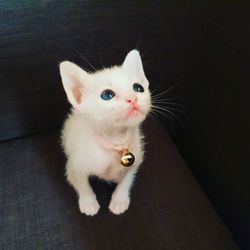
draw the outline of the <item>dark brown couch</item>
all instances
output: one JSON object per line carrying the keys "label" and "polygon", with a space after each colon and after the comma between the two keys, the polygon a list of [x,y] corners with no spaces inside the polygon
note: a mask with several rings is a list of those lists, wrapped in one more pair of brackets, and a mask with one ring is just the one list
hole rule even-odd
{"label": "dark brown couch", "polygon": [[[148,119],[143,126],[146,136],[146,158],[137,177],[132,193],[132,203],[125,215],[115,216],[108,211],[108,203],[114,186],[95,179],[90,179],[102,208],[96,217],[88,217],[80,213],[75,193],[65,180],[64,173],[65,160],[59,141],[59,132],[63,120],[69,109],[59,76],[58,67],[59,62],[65,59],[71,60],[85,67],[89,67],[79,54],[88,58],[97,68],[101,66],[101,59],[106,66],[121,62],[128,49],[138,46],[142,52],[151,53],[152,61],[148,63],[144,54],[145,69],[153,90],[160,82],[160,90],[165,90],[174,83],[183,82],[187,74],[185,67],[197,44],[195,32],[202,28],[194,24],[198,15],[190,14],[190,7],[183,1],[172,5],[168,1],[160,3],[149,3],[145,1],[129,1],[125,2],[109,1],[36,1],[2,1],[0,5],[0,34],[1,38],[0,71],[0,199],[0,248],[5,250],[18,249],[94,249],[117,249],[212,250],[230,250],[239,249],[198,183],[180,155],[161,120],[157,119]],[[166,121],[170,133],[174,133],[175,122],[169,117]],[[192,27],[198,29],[193,32]]]}

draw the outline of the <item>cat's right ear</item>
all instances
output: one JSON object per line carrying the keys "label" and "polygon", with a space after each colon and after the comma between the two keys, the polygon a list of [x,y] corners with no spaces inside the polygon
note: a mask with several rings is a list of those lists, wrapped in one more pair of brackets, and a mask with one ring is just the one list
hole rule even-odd
{"label": "cat's right ear", "polygon": [[67,61],[63,61],[60,65],[59,67],[60,69],[60,73],[64,89],[66,93],[68,99],[72,106],[77,109],[79,106],[81,102],[84,91],[84,81],[85,83],[88,76],[88,73],[75,64],[71,62]]}

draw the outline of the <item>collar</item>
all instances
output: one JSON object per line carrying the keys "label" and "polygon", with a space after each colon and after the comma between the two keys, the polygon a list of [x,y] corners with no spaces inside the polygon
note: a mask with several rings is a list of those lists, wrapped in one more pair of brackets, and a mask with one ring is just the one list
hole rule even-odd
{"label": "collar", "polygon": [[128,149],[130,147],[132,140],[131,136],[127,131],[127,135],[125,136],[124,143],[119,144],[111,142],[111,138],[107,138],[106,136],[100,133],[97,134],[97,140],[100,145],[106,149],[116,151],[122,152],[124,149]]}

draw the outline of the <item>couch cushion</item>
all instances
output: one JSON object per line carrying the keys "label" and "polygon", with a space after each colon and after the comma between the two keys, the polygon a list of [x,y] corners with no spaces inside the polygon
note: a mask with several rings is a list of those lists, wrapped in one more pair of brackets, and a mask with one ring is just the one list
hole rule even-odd
{"label": "couch cushion", "polygon": [[151,120],[146,122],[144,128],[146,135],[146,158],[140,170],[132,192],[132,200],[130,208],[124,215],[116,216],[108,212],[108,204],[113,186],[95,179],[91,181],[102,207],[97,216],[89,217],[81,214],[78,208],[75,192],[65,181],[64,172],[65,159],[60,148],[58,134],[52,134],[40,135],[11,141],[0,144],[0,174],[1,178],[0,187],[0,242],[2,249],[90,249],[164,249],[209,250],[238,249],[227,230],[219,219],[207,198],[181,158],[160,122]]}

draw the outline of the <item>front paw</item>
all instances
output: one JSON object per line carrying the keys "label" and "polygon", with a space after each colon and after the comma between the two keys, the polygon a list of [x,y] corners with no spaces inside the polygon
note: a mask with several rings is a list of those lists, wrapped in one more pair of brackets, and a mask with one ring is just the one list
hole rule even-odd
{"label": "front paw", "polygon": [[123,213],[128,209],[130,202],[130,198],[128,196],[124,197],[123,197],[116,196],[112,197],[109,207],[110,211],[115,214],[118,215]]}
{"label": "front paw", "polygon": [[90,197],[92,198],[80,198],[79,201],[79,206],[81,213],[83,213],[89,216],[93,216],[93,215],[97,214],[97,211],[98,213],[100,207],[98,202],[97,201],[95,197]]}

